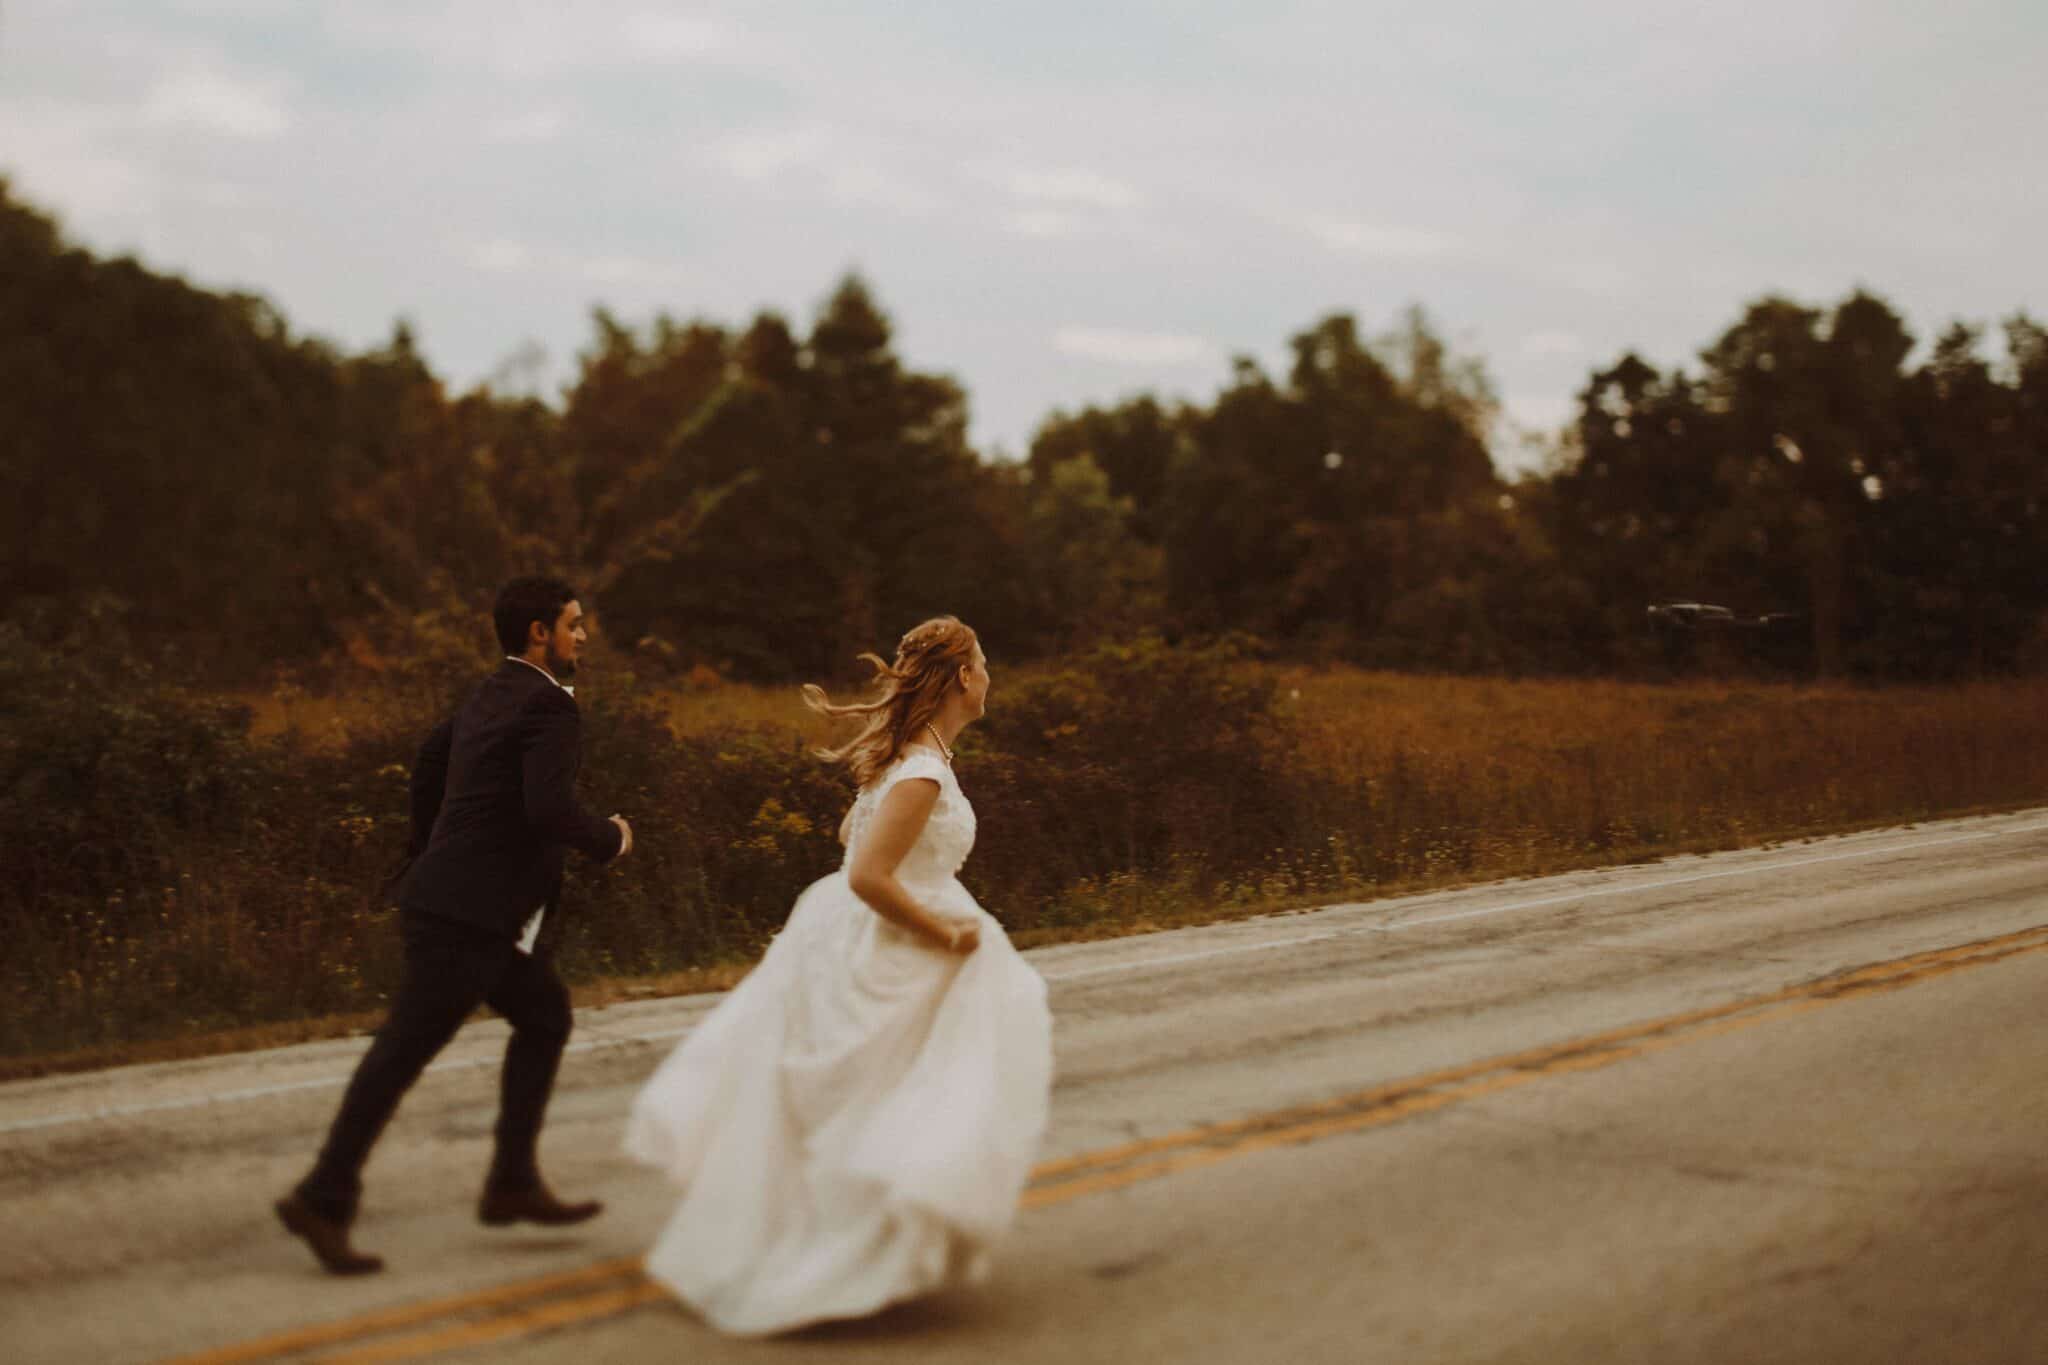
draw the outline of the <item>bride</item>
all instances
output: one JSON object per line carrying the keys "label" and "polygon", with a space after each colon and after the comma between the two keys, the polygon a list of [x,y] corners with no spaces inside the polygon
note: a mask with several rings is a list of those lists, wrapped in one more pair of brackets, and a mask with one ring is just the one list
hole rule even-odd
{"label": "bride", "polygon": [[684,1193],[646,1260],[647,1272],[725,1333],[762,1334],[853,1316],[986,1273],[988,1253],[1010,1222],[1046,1122],[1051,1072],[1050,1021],[1043,982],[955,876],[974,841],[976,816],[953,776],[954,742],[983,711],[991,679],[975,633],[952,617],[937,617],[904,635],[892,664],[870,654],[878,688],[870,701],[836,705],[814,685],[803,690],[813,710],[866,722],[850,742],[820,755],[847,764],[860,790],[841,828],[843,867],[805,890],[760,964],[667,1058],[636,1098],[626,1133],[627,1152],[666,1174]]}

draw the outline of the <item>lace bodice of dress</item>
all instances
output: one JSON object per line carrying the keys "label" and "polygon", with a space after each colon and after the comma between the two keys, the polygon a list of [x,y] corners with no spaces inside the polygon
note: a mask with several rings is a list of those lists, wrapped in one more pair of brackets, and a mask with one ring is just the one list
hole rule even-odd
{"label": "lace bodice of dress", "polygon": [[869,829],[887,791],[904,778],[930,778],[939,784],[939,797],[926,825],[896,871],[904,883],[942,881],[956,876],[971,850],[976,832],[976,817],[949,767],[937,753],[922,747],[913,747],[860,792],[848,816],[846,859],[849,864]]}

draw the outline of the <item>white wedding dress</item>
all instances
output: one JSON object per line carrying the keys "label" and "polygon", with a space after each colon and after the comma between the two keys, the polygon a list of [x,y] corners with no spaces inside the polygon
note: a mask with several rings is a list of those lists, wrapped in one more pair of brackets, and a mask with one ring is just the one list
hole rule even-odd
{"label": "white wedding dress", "polygon": [[940,786],[939,801],[896,876],[934,914],[977,920],[981,946],[963,960],[889,923],[850,890],[844,867],[806,888],[760,964],[666,1059],[635,1100],[624,1142],[629,1155],[663,1171],[684,1194],[646,1260],[646,1271],[723,1332],[753,1335],[870,1313],[888,1304],[986,1274],[988,1252],[1010,1223],[1046,1123],[1051,1073],[1051,1028],[1044,983],[956,878],[975,838],[975,815],[944,760],[920,746],[910,750],[859,794],[847,821],[849,864],[888,789],[906,778],[931,778]]}

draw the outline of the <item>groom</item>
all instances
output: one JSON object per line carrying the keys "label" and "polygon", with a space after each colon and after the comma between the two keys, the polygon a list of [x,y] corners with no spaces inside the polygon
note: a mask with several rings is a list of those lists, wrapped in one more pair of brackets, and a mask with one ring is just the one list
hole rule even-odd
{"label": "groom", "polygon": [[334,1274],[362,1274],[382,1269],[381,1258],[354,1250],[348,1238],[360,1195],[362,1164],[404,1095],[479,1004],[488,1004],[513,1026],[503,1065],[494,1157],[477,1209],[483,1223],[565,1225],[594,1217],[602,1204],[561,1202],[539,1175],[535,1144],[573,1018],[568,992],[535,944],[542,918],[557,902],[565,846],[603,863],[630,851],[633,834],[624,818],[599,819],[578,802],[572,787],[580,761],[579,712],[569,686],[585,636],[582,609],[571,586],[553,578],[522,577],[504,585],[494,608],[494,625],[507,657],[424,742],[411,774],[413,860],[398,888],[405,970],[388,1018],[357,1068],[312,1171],[275,1206],[278,1216]]}

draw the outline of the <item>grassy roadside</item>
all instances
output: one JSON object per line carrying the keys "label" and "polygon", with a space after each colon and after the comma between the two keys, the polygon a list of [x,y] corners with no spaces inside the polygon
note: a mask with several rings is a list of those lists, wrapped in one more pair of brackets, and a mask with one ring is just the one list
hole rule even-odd
{"label": "grassy roadside", "polygon": [[[233,1054],[369,1034],[384,1017],[378,1010],[335,1014],[63,1051],[38,1056],[0,1057],[0,1084],[26,1079]],[[1011,938],[1020,950],[1060,943],[1101,941],[1288,912],[1313,910],[1334,901],[1286,896],[1263,900],[1177,904],[1154,895],[1147,913],[1134,919],[1104,919],[1018,931]],[[580,981],[571,988],[576,1008],[583,1009],[731,989],[751,970],[751,962],[734,961],[678,971]],[[1649,849],[1609,848],[1600,856],[1573,859],[1518,874],[1418,878],[1382,886],[1369,899],[1387,899],[1533,876],[1660,861],[1668,857],[1724,851],[1739,845],[1704,841],[1694,847]],[[1885,821],[1759,835],[1753,846],[1766,847],[1918,822]],[[1945,812],[1936,819],[1998,814],[2031,807],[2029,802]]]}
{"label": "grassy roadside", "polygon": [[[1226,653],[1142,643],[998,675],[988,718],[963,737],[961,777],[982,818],[964,878],[1021,945],[1104,937],[1273,911],[2048,803],[2048,680],[2004,680],[1937,689],[1432,677],[1258,664]],[[0,719],[0,1079],[342,1035],[374,1023],[400,964],[383,883],[404,847],[411,751],[460,679],[220,697],[140,688],[111,668],[98,683],[75,666],[11,691],[18,714]],[[847,784],[806,752],[822,736],[790,688],[641,688],[620,671],[593,668],[585,707],[586,798],[635,819],[636,855],[614,870],[572,865],[565,915],[550,920],[563,972],[585,1004],[725,985],[754,959],[803,886],[835,865]]]}
{"label": "grassy roadside", "polygon": [[[324,1015],[128,1042],[111,1043],[35,1056],[0,1057],[0,1084],[26,1079],[266,1050],[295,1044],[370,1034],[384,1018],[380,1009]],[[571,992],[577,1008],[595,1008],[630,1001],[729,989],[747,974],[751,964],[732,963],[638,978],[581,982]]]}

